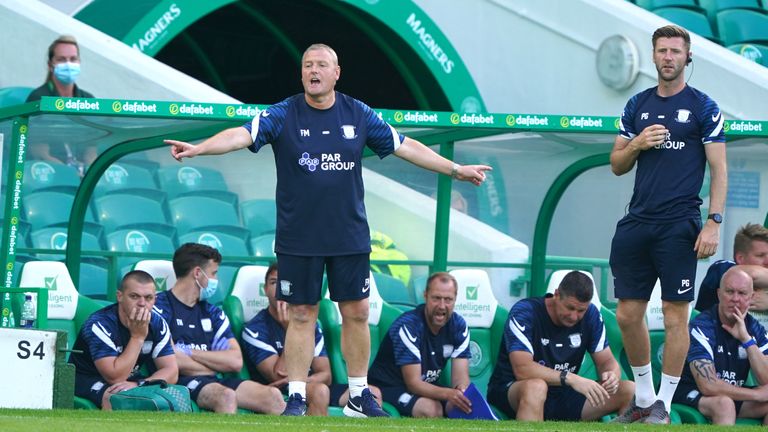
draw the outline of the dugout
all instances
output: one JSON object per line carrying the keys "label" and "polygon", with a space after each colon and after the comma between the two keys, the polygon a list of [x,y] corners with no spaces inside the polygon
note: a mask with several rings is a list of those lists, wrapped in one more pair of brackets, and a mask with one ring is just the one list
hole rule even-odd
{"label": "dugout", "polygon": [[[218,247],[231,267],[271,260],[270,213],[274,215],[275,166],[267,147],[255,156],[244,152],[175,163],[161,140],[171,138],[196,142],[226,128],[244,123],[266,106],[101,99],[44,98],[40,101],[0,109],[0,136],[2,140],[2,251],[5,287],[17,286],[19,269],[25,262],[49,258],[64,261],[80,294],[112,301],[118,277],[138,259],[169,259],[175,247],[186,241],[199,241]],[[484,186],[477,189],[425,171],[395,157],[365,159],[366,204],[372,229],[386,234],[407,259],[377,260],[380,265],[407,265],[412,268],[406,288],[417,290],[431,271],[464,267],[485,269],[490,276],[493,292],[500,304],[507,308],[521,297],[544,294],[547,275],[556,269],[582,269],[593,273],[604,304],[611,305],[608,253],[613,229],[631,196],[633,176],[614,177],[607,164],[619,120],[614,117],[504,113],[473,114],[404,110],[376,110],[391,125],[461,163],[486,163],[495,167]],[[765,221],[768,204],[765,200],[768,121],[728,121],[729,193],[726,221],[721,232],[722,246],[715,258],[729,258],[733,232],[746,222]],[[62,163],[41,159],[34,147],[45,144]],[[704,184],[702,213],[707,214],[708,184]],[[710,263],[701,261],[699,277]],[[463,200],[463,206],[456,204],[457,192]]]}

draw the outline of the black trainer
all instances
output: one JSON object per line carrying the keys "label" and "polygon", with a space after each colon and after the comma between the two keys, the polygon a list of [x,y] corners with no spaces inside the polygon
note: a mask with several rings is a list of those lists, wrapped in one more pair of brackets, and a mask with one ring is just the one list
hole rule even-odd
{"label": "black trainer", "polygon": [[282,414],[284,416],[302,416],[306,415],[307,405],[305,400],[299,393],[295,393],[292,395],[290,395],[287,401],[286,407]]}
{"label": "black trainer", "polygon": [[369,417],[390,417],[390,415],[382,409],[369,389],[365,388],[360,396],[353,398],[350,397],[349,401],[343,409],[343,414],[348,417],[366,418]]}

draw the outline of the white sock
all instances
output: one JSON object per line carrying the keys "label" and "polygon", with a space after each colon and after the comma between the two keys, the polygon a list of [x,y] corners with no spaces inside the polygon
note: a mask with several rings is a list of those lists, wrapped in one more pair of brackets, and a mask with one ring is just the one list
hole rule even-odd
{"label": "white sock", "polygon": [[289,381],[288,386],[288,395],[292,395],[297,393],[301,395],[303,399],[306,399],[306,382],[302,381]]}
{"label": "white sock", "polygon": [[349,389],[350,393],[349,397],[352,398],[356,397],[361,396],[363,390],[368,387],[367,379],[367,375],[362,377],[348,377]]}
{"label": "white sock", "polygon": [[653,404],[656,399],[651,370],[651,364],[647,364],[642,366],[633,366],[631,367],[633,374],[636,388],[635,391],[636,405],[641,408],[646,408]]}
{"label": "white sock", "polygon": [[663,373],[661,375],[661,382],[659,391],[658,398],[664,402],[667,412],[671,412],[671,403],[676,389],[681,378],[667,375]]}

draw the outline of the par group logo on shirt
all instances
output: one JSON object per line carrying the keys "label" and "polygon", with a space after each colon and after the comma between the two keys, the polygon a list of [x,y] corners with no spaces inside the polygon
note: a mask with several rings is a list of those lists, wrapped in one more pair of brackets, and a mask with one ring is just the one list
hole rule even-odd
{"label": "par group logo on shirt", "polygon": [[315,172],[319,163],[319,158],[311,158],[309,152],[303,152],[298,162],[300,166],[306,166],[310,172]]}

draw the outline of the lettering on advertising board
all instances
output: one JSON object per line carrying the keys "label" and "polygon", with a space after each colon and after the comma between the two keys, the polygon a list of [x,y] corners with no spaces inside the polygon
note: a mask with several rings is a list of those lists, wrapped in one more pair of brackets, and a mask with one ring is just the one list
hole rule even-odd
{"label": "lettering on advertising board", "polygon": [[132,44],[133,48],[143,52],[148,48],[151,48],[153,45],[167,36],[167,28],[180,16],[182,12],[179,6],[175,3],[173,3],[161,15],[150,28],[145,31],[143,35],[137,42]]}

